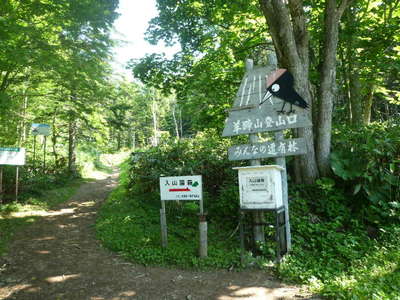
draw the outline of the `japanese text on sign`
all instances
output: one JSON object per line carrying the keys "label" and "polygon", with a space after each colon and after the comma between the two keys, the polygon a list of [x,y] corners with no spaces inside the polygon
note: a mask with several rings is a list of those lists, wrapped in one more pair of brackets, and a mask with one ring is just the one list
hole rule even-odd
{"label": "japanese text on sign", "polygon": [[178,176],[176,177],[160,177],[160,192],[161,200],[202,200],[202,180],[201,176]]}
{"label": "japanese text on sign", "polygon": [[236,160],[255,159],[273,157],[281,157],[286,156],[303,154],[307,152],[306,144],[303,138],[298,138],[296,139],[292,139],[273,142],[268,142],[251,144],[239,145],[230,147],[228,151],[229,155],[229,160]]}
{"label": "japanese text on sign", "polygon": [[25,156],[26,156],[25,152],[25,148],[0,148],[0,165],[13,165],[18,166],[25,165]]}
{"label": "japanese text on sign", "polygon": [[268,116],[263,119],[256,118],[254,121],[249,118],[241,119],[233,122],[233,132],[240,135],[241,131],[250,132],[254,129],[280,127],[288,125],[293,125],[297,123],[297,114],[293,114],[291,115],[285,115],[287,116],[280,115],[275,118]]}

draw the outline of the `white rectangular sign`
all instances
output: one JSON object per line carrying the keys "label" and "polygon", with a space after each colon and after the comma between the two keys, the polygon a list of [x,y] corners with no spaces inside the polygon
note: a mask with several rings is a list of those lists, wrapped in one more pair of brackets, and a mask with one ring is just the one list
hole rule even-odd
{"label": "white rectangular sign", "polygon": [[233,168],[239,170],[239,181],[240,203],[240,207],[243,209],[279,209],[282,205],[282,185],[281,172],[282,168],[280,166],[271,165],[267,166],[254,166]]}
{"label": "white rectangular sign", "polygon": [[25,148],[0,148],[0,165],[11,165],[20,166],[25,165],[25,156],[26,156],[25,152]]}
{"label": "white rectangular sign", "polygon": [[164,177],[160,177],[160,192],[161,200],[202,200],[202,178],[200,174],[195,176],[186,176]]}
{"label": "white rectangular sign", "polygon": [[46,124],[42,124],[34,123],[31,126],[31,131],[32,135],[42,135],[46,136],[50,135],[50,125]]}

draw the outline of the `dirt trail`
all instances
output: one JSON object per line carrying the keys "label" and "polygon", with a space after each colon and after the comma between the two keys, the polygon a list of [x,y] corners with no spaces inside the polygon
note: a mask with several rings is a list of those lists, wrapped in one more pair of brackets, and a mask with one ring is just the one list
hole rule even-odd
{"label": "dirt trail", "polygon": [[7,255],[0,258],[0,299],[78,300],[83,299],[100,300],[151,299],[216,299],[220,300],[235,299],[305,299],[298,287],[283,285],[261,271],[227,272],[229,271],[205,272],[186,271],[144,266],[128,263],[117,255],[103,248],[95,238],[94,226],[97,211],[104,200],[117,183],[117,174],[105,179],[83,184],[74,197],[54,210],[46,213],[41,213],[40,220],[20,231],[15,237],[15,241],[11,244]]}

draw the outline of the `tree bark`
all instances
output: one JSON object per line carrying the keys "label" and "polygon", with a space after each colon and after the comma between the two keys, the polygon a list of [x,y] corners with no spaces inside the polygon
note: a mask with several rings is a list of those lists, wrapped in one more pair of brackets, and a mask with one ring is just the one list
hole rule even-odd
{"label": "tree bark", "polygon": [[326,0],[325,5],[324,38],[322,65],[320,77],[320,84],[318,93],[319,97],[318,117],[317,138],[317,143],[316,148],[318,167],[321,176],[327,176],[331,174],[330,162],[329,158],[330,154],[333,104],[336,91],[336,57],[338,42],[339,21],[344,11],[349,4],[349,0],[343,0],[339,8],[337,6],[337,0]]}
{"label": "tree bark", "polygon": [[75,118],[71,116],[69,121],[68,140],[69,141],[68,148],[68,171],[71,173],[76,173],[76,142],[77,126]]}
{"label": "tree bark", "polygon": [[359,76],[360,76],[358,71],[355,67],[351,67],[351,72],[349,75],[350,85],[349,83],[350,91],[350,100],[351,120],[351,124],[356,127],[363,125],[363,118],[362,101],[361,88],[361,84]]}
{"label": "tree bark", "polygon": [[181,138],[180,137],[179,133],[179,129],[178,122],[176,116],[176,104],[174,104],[172,108],[172,115],[174,123],[176,134],[177,139]]}
{"label": "tree bark", "polygon": [[153,141],[152,145],[154,146],[158,146],[159,142],[159,138],[158,133],[159,135],[158,128],[157,111],[157,104],[155,100],[154,100],[152,104],[152,110],[153,128]]}
{"label": "tree bark", "polygon": [[370,88],[367,94],[365,103],[363,109],[363,121],[364,125],[366,125],[370,124],[371,120],[371,114],[373,101],[374,91],[374,86],[375,85],[371,84]]}
{"label": "tree bark", "polygon": [[[295,81],[295,89],[305,100],[311,106],[308,112],[311,120],[312,102],[311,86],[309,80],[309,35],[307,30],[302,0],[292,0],[288,6],[281,0],[259,0],[262,11],[268,24],[274,45],[278,60],[279,66],[287,69],[293,74]],[[316,161],[314,146],[313,132],[312,128],[298,128],[299,137],[305,138],[308,146],[308,154],[296,157],[301,168],[302,176],[302,182],[307,183],[313,183],[318,176],[318,171]]]}

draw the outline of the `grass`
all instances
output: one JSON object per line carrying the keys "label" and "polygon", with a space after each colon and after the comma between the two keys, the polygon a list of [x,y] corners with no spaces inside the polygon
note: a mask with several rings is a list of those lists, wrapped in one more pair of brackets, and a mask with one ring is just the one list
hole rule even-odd
{"label": "grass", "polygon": [[198,229],[198,205],[193,202],[183,202],[178,205],[171,202],[167,203],[168,248],[161,248],[161,242],[159,216],[159,206],[136,199],[131,199],[128,195],[125,185],[128,179],[126,169],[128,164],[124,163],[122,170],[120,184],[111,194],[101,209],[96,224],[97,235],[106,247],[121,254],[129,260],[146,265],[173,266],[183,268],[209,269],[222,268],[239,268],[240,259],[239,242],[236,235],[229,237],[233,233],[222,229],[219,225],[208,221],[208,257],[200,259],[198,255],[199,236]]}
{"label": "grass", "polygon": [[[400,226],[398,222],[376,225],[379,231],[374,238],[370,236],[365,224],[358,219],[346,204],[346,196],[339,190],[327,189],[323,187],[312,187],[312,197],[295,196],[291,203],[291,218],[293,245],[293,250],[276,269],[277,274],[286,282],[299,283],[308,286],[311,292],[333,299],[400,299]],[[159,203],[153,199],[147,199],[147,194],[131,196],[132,179],[128,177],[128,164],[124,163],[119,184],[100,211],[96,226],[98,238],[111,250],[118,252],[129,260],[146,265],[155,265],[202,269],[240,269],[239,243],[237,237],[237,233],[223,223],[209,222],[209,258],[199,259],[197,253],[198,244],[197,213],[198,209],[195,204],[187,202],[177,205],[167,202],[167,217],[169,244],[167,250],[161,247],[159,212]],[[271,266],[269,259],[256,259],[249,257],[249,261],[266,270]],[[266,258],[271,247],[267,245],[265,249]]]}

